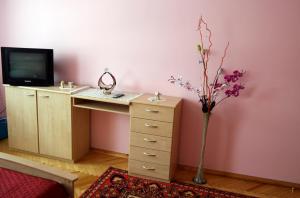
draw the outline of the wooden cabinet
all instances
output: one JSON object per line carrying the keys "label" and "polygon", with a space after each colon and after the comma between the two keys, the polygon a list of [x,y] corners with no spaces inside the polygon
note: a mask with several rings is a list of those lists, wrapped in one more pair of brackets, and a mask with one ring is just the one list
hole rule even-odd
{"label": "wooden cabinet", "polygon": [[52,88],[54,87],[36,88],[33,87],[27,88],[8,86],[6,88],[6,100],[8,116],[9,134],[9,147],[27,151],[28,151],[54,157],[75,161],[88,152],[90,144],[89,139],[89,110],[74,108],[72,106],[70,93]]}
{"label": "wooden cabinet", "polygon": [[14,148],[31,152],[38,153],[38,133],[37,116],[36,90],[30,90],[22,88],[10,87],[5,87],[6,97],[6,107],[8,123],[9,146]]}
{"label": "wooden cabinet", "polygon": [[45,91],[37,91],[38,110],[39,130],[40,155],[42,154],[68,159],[72,159],[72,147],[71,114],[71,100],[69,95],[58,93],[53,93]]}
{"label": "wooden cabinet", "polygon": [[132,101],[130,108],[131,121],[130,144],[130,150],[128,168],[130,174],[135,174],[162,179],[163,180],[171,180],[175,170],[177,162],[177,150],[179,131],[179,126],[182,100],[180,98],[163,96],[161,101],[152,102],[147,99],[151,96],[149,95],[145,94]]}

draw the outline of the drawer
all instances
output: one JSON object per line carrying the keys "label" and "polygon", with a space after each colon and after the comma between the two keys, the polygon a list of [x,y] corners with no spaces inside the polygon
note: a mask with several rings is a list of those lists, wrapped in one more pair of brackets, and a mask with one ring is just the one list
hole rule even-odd
{"label": "drawer", "polygon": [[137,174],[152,177],[158,178],[166,180],[169,180],[169,166],[155,164],[153,163],[144,162],[135,160],[129,160],[128,164],[128,168],[129,174]]}
{"label": "drawer", "polygon": [[140,147],[132,146],[130,146],[130,150],[129,159],[137,160],[145,162],[150,162],[159,164],[164,165],[170,165],[170,157],[171,153],[170,152],[154,150]]}
{"label": "drawer", "polygon": [[174,113],[174,109],[173,108],[157,106],[153,105],[149,105],[133,103],[132,104],[130,108],[132,118],[133,117],[149,119],[154,120],[169,122],[173,122]]}
{"label": "drawer", "polygon": [[158,150],[166,151],[170,152],[171,150],[171,138],[164,137],[151,135],[147,134],[138,133],[134,132],[131,132],[130,139],[130,145],[136,146],[153,149]]}
{"label": "drawer", "polygon": [[156,135],[161,136],[171,137],[172,135],[173,123],[156,121],[143,119],[139,118],[131,118],[131,131],[144,133]]}

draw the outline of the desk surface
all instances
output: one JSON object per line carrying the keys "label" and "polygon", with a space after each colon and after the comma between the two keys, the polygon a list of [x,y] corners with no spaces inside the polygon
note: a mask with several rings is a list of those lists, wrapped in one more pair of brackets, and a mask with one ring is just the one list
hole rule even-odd
{"label": "desk surface", "polygon": [[114,92],[110,95],[106,95],[102,93],[103,92],[98,89],[94,88],[91,88],[84,90],[71,96],[73,100],[73,106],[80,108],[83,108],[93,110],[97,110],[109,112],[122,114],[129,115],[129,106],[132,100],[142,95],[142,94],[123,92],[121,92],[125,95],[119,98],[113,98],[114,93],[115,94],[119,92]]}
{"label": "desk surface", "polygon": [[[118,92],[116,91],[114,92],[110,95],[103,94],[102,91],[99,90],[99,88],[89,88],[72,95],[71,96],[72,98],[76,98],[90,100],[102,102],[114,103],[115,104],[129,105],[132,100],[142,95],[142,94],[126,92]],[[125,95],[119,98],[113,98],[113,95],[117,93],[122,93]]]}
{"label": "desk surface", "polygon": [[161,98],[162,100],[157,101],[153,101],[149,100],[154,94],[140,94],[136,93],[122,92],[125,95],[119,98],[113,98],[113,95],[120,92],[114,92],[110,95],[106,95],[102,93],[99,89],[93,88],[88,88],[72,95],[71,96],[73,100],[73,106],[86,109],[97,110],[122,114],[129,115],[129,106],[131,102],[140,103],[140,104],[160,106],[172,108],[175,108],[178,103],[179,105],[181,98],[168,96],[162,96]]}

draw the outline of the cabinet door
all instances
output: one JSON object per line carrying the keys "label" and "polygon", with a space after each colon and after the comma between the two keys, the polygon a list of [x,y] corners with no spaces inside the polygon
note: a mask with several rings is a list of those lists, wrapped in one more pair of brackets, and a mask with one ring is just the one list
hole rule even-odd
{"label": "cabinet door", "polygon": [[72,151],[71,120],[71,99],[69,95],[57,93],[53,93],[45,91],[37,91],[38,98],[38,109],[39,131],[39,141],[40,153],[43,154],[66,159],[72,159]]}
{"label": "cabinet door", "polygon": [[13,148],[19,149],[31,152],[38,153],[38,142],[37,119],[37,114],[36,91],[34,90],[20,88],[10,86],[5,88],[6,96],[6,104],[8,124],[9,142],[9,146]]}

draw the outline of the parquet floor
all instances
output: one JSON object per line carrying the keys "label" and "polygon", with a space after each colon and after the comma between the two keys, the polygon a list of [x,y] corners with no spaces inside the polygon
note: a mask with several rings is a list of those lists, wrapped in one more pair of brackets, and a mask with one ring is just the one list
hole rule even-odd
{"label": "parquet floor", "polygon": [[[118,156],[112,156],[97,150],[92,150],[82,159],[76,163],[67,162],[55,159],[52,159],[18,151],[9,150],[8,147],[7,140],[0,140],[0,151],[16,155],[22,157],[51,166],[65,170],[78,175],[79,177],[75,184],[75,196],[78,197],[110,166],[122,169],[127,169],[128,161],[126,158]],[[206,174],[206,178],[208,182],[206,186],[224,190],[262,197],[275,198],[275,197],[286,198],[300,198],[300,189],[294,189],[293,193],[291,188],[280,186],[265,184],[258,182],[249,181],[227,177],[210,174]],[[190,183],[195,173],[187,170],[176,170],[176,180]]]}

